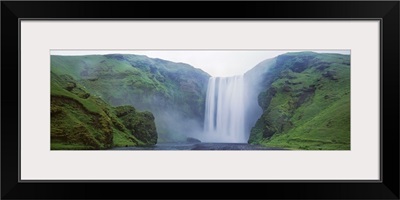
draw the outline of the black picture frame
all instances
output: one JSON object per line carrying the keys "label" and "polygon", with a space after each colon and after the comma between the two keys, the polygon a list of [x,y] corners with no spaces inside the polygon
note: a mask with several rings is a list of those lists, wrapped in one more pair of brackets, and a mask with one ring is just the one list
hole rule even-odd
{"label": "black picture frame", "polygon": [[[56,2],[50,1],[1,1],[1,147],[1,199],[143,199],[155,198],[160,199],[192,199],[196,198],[257,199],[399,199],[399,13],[400,3],[396,1],[354,1],[350,2],[340,1],[255,1],[251,2],[227,1],[212,2],[154,1],[118,1],[114,2],[102,1],[67,1]],[[20,49],[19,34],[20,19],[67,19],[71,20],[90,19],[178,19],[182,20],[247,19],[261,20],[274,19],[305,19],[309,20],[332,19],[338,20],[359,19],[379,19],[381,23],[381,134],[381,170],[382,180],[377,182],[363,181],[352,182],[294,181],[170,181],[120,182],[71,181],[57,182],[19,182],[19,141],[18,134],[21,128],[19,122],[21,109],[20,104],[19,56]],[[148,190],[155,190],[149,194]]]}

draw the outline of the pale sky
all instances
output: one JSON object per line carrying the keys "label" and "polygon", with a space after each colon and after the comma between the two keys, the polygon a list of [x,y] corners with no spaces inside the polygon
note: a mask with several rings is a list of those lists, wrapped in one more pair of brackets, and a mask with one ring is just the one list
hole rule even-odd
{"label": "pale sky", "polygon": [[[94,55],[117,54],[128,54],[145,55],[151,58],[158,58],[175,62],[180,62],[189,64],[196,68],[199,68],[206,72],[212,76],[230,76],[243,74],[264,60],[275,57],[288,52],[309,51],[309,50],[280,51],[274,50],[195,50],[145,50],[141,51],[121,50],[53,50],[49,53],[52,55]],[[322,53],[331,53],[350,54],[350,50],[319,50],[313,52]]]}

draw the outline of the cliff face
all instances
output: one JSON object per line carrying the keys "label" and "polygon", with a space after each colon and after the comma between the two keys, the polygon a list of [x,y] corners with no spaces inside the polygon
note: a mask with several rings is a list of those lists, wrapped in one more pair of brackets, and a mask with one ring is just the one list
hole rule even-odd
{"label": "cliff face", "polygon": [[[56,150],[71,149],[75,150],[94,149],[108,149],[117,146],[129,146],[152,145],[157,142],[157,134],[153,114],[146,112],[136,112],[132,106],[126,106],[122,109],[119,107],[115,108],[106,103],[100,98],[94,96],[90,93],[72,77],[68,75],[61,75],[51,72],[51,149]],[[127,110],[123,113],[121,110]]]}
{"label": "cliff face", "polygon": [[204,116],[205,95],[209,76],[208,74],[187,64],[171,62],[159,59],[154,59],[138,55],[131,55],[114,54],[110,55],[72,56],[51,56],[51,70],[58,74],[67,74],[73,78],[94,96],[102,99],[112,106],[119,106],[130,105],[141,111],[149,111],[154,115],[159,141],[178,141],[186,139],[186,132],[192,130],[198,130],[202,127]]}
{"label": "cliff face", "polygon": [[262,109],[262,115],[256,122],[255,126],[251,130],[249,143],[256,144],[297,149],[350,149],[350,55],[328,54],[320,54],[309,52],[302,52],[300,53],[289,53],[281,55],[268,61],[268,65],[262,63],[248,72],[248,76],[252,75],[259,86],[258,104]]}

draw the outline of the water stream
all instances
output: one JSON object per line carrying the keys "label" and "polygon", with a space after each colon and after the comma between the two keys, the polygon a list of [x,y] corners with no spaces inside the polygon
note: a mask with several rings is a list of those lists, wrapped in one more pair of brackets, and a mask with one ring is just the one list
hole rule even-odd
{"label": "water stream", "polygon": [[116,147],[111,150],[285,150],[281,148],[267,147],[266,147],[258,145],[252,145],[245,143],[161,143],[153,146],[137,147]]}
{"label": "water stream", "polygon": [[247,143],[247,140],[245,132],[245,123],[244,80],[243,75],[237,75],[239,76],[225,77],[213,77],[209,78],[206,100],[204,127],[204,134],[201,141],[210,142],[237,143]]}

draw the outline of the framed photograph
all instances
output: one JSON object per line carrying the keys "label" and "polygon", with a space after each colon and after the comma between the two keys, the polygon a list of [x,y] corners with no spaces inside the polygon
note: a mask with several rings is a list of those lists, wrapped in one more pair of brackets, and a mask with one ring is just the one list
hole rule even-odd
{"label": "framed photograph", "polygon": [[[110,2],[103,1],[81,2],[22,2],[2,1],[2,65],[1,199],[162,198],[209,198],[212,193],[214,198],[319,199],[399,199],[399,12],[400,4],[396,1],[374,2],[311,1],[285,2],[262,1],[252,2],[140,2],[132,1]],[[172,193],[148,192],[150,187],[156,190],[167,188]],[[260,186],[267,189],[258,192],[253,189]]]}

